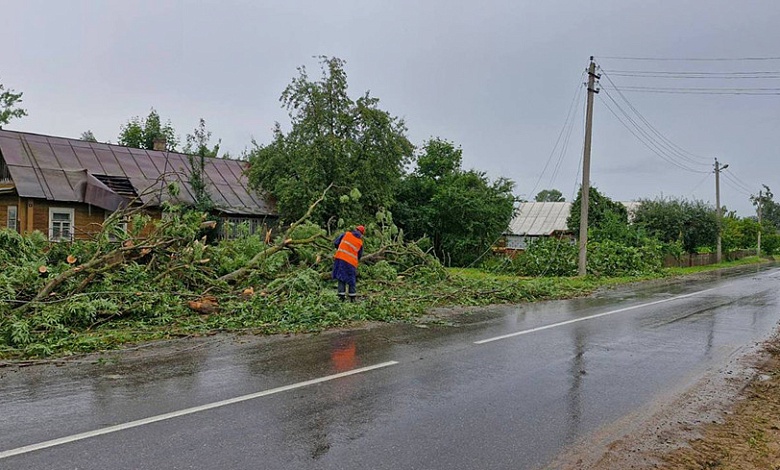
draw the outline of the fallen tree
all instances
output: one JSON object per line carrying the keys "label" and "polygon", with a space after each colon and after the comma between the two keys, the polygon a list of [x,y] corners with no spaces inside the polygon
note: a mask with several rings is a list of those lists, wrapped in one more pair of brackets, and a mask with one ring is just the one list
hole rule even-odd
{"label": "fallen tree", "polygon": [[[216,225],[206,214],[170,207],[162,220],[152,220],[143,205],[132,205],[116,212],[106,220],[99,233],[90,239],[63,243],[49,243],[39,232],[25,237],[10,231],[0,231],[0,354],[5,350],[24,350],[26,355],[46,355],[56,351],[75,334],[94,331],[108,325],[131,325],[136,329],[152,325],[180,324],[194,321],[234,329],[237,323],[249,325],[273,324],[277,319],[267,317],[271,314],[283,317],[295,309],[309,310],[325,316],[335,296],[324,281],[330,277],[333,251],[332,234],[307,219],[326,195],[327,189],[299,220],[282,229],[231,240],[208,244],[204,233]],[[367,281],[376,276],[384,282],[400,282],[418,267],[426,267],[434,272],[444,273],[441,265],[415,242],[407,243],[387,212],[380,212],[375,223],[367,223],[366,252],[360,270],[361,279]],[[329,322],[350,322],[349,318],[333,318]],[[129,231],[119,230],[119,225],[128,221]]]}

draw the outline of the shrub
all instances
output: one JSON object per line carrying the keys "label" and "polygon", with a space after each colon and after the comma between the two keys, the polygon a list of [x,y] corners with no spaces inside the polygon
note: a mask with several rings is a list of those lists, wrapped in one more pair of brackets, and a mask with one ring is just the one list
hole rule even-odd
{"label": "shrub", "polygon": [[566,240],[551,238],[541,238],[530,243],[526,250],[515,258],[514,263],[518,273],[528,276],[572,276],[577,274],[577,267],[578,249],[574,244]]}
{"label": "shrub", "polygon": [[624,245],[613,241],[605,240],[600,242],[591,243],[588,247],[588,273],[600,276],[634,276],[649,273],[657,272],[662,268],[663,254],[660,244],[649,241],[638,247]]}

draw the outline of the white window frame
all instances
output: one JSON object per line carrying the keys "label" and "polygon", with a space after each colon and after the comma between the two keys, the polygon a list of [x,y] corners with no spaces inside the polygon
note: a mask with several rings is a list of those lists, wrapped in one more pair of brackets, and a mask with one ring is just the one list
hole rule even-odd
{"label": "white window frame", "polygon": [[7,208],[7,228],[18,232],[18,206],[14,205],[8,205]]}
{"label": "white window frame", "polygon": [[[72,208],[50,207],[49,212],[48,224],[49,228],[49,241],[72,241],[74,237],[75,219],[75,210]],[[54,237],[54,214],[67,214],[69,218],[70,228],[69,237]]]}

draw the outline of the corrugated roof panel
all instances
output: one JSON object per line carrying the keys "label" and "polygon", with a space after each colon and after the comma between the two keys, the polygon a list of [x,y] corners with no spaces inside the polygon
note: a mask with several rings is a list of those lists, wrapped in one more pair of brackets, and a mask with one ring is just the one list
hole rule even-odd
{"label": "corrugated roof panel", "polygon": [[30,161],[24,148],[21,139],[15,136],[10,136],[0,135],[0,150],[2,153],[6,163],[9,165],[23,165],[27,166],[30,165]]}
{"label": "corrugated roof panel", "polygon": [[232,160],[219,160],[214,162],[216,168],[225,181],[228,185],[233,195],[225,195],[228,199],[233,198],[237,198],[238,202],[236,202],[237,206],[250,207],[257,206],[255,200],[246,188],[245,179],[241,177],[240,162]]}
{"label": "corrugated roof panel", "polygon": [[248,180],[245,172],[248,168],[248,161],[231,160],[227,160],[229,169],[233,177],[237,181],[241,181],[245,186]]}
{"label": "corrugated roof panel", "polygon": [[59,168],[68,169],[85,169],[77,158],[73,148],[68,144],[52,143],[51,147],[59,164]]}
{"label": "corrugated roof panel", "polygon": [[[180,188],[179,202],[193,203],[192,191],[188,181],[190,165],[185,154],[140,150],[121,146],[19,132],[0,130],[0,146],[20,197],[38,197],[52,200],[71,201],[84,195],[76,194],[89,174],[128,179],[140,194],[150,186],[160,185],[159,174],[168,173],[163,186],[170,182],[176,182]],[[226,212],[233,214],[274,214],[273,204],[264,200],[263,196],[249,190],[243,171],[246,162],[208,159],[205,170],[208,189],[216,205]],[[143,200],[156,203],[159,196],[159,189]]]}
{"label": "corrugated roof panel", "polygon": [[92,149],[96,150],[100,149],[101,150],[109,150],[113,147],[115,147],[114,145],[96,142],[90,142],[89,145]]}
{"label": "corrugated roof panel", "polygon": [[[206,176],[209,181],[209,185],[213,188],[210,192],[215,203],[215,205],[217,200],[223,201],[216,205],[222,205],[232,206],[237,204],[241,205],[241,200],[235,193],[235,188],[232,188],[220,170],[225,168],[221,165],[219,160],[213,159],[205,160],[205,169]],[[231,175],[228,172],[228,177]]]}
{"label": "corrugated roof panel", "polygon": [[194,202],[193,192],[189,182],[189,164],[185,155],[181,154],[175,154],[170,160],[173,174],[181,189],[182,194],[186,193],[184,201],[190,202]]}
{"label": "corrugated roof panel", "polygon": [[52,145],[65,145],[70,146],[69,139],[59,137],[51,136],[47,138],[49,144]]}
{"label": "corrugated roof panel", "polygon": [[145,152],[142,154],[134,153],[135,158],[138,166],[141,172],[146,178],[155,179],[159,176],[159,172],[148,154]]}
{"label": "corrugated roof panel", "polygon": [[215,186],[223,196],[221,199],[224,201],[220,206],[245,207],[248,205],[234,192],[230,185],[224,183],[222,184],[215,184]]}
{"label": "corrugated roof panel", "polygon": [[120,176],[126,176],[118,162],[114,153],[109,149],[102,149],[93,147],[94,150],[97,157],[101,163],[102,169],[107,175]]}
{"label": "corrugated roof panel", "polygon": [[[184,155],[171,153],[169,155],[168,162],[167,167],[168,165],[167,173],[171,174],[172,172],[174,177],[179,181],[187,179],[189,165]],[[169,175],[168,178],[172,178]]]}
{"label": "corrugated roof panel", "polygon": [[510,232],[517,235],[528,235],[535,236],[550,235],[555,232],[560,231],[569,231],[566,223],[571,207],[571,203],[565,202],[530,202],[528,203],[520,203],[517,214],[510,224]]}
{"label": "corrugated roof panel", "polygon": [[28,166],[9,165],[9,171],[10,171],[18,194],[23,197],[46,198],[47,194],[42,187],[36,170]]}
{"label": "corrugated roof panel", "polygon": [[78,201],[80,199],[76,194],[67,176],[66,172],[60,169],[44,168],[40,170],[46,182],[47,186],[51,192],[51,196],[47,198],[57,201],[65,201],[69,202]]}
{"label": "corrugated roof panel", "polygon": [[147,176],[143,174],[137,162],[137,149],[127,149],[127,155],[123,152],[115,152],[115,155],[122,169],[128,178],[146,178]]}
{"label": "corrugated roof panel", "polygon": [[72,147],[77,148],[91,148],[92,143],[87,141],[81,140],[69,139],[69,143]]}
{"label": "corrugated roof panel", "polygon": [[169,152],[152,152],[150,160],[153,165],[156,171],[155,175],[160,175],[166,172],[166,167],[170,166],[169,159],[170,161],[170,156]]}
{"label": "corrugated roof panel", "polygon": [[106,173],[97,157],[91,147],[87,146],[88,147],[74,147],[75,153],[81,167],[88,169],[92,174],[104,174]]}
{"label": "corrugated roof panel", "polygon": [[[157,198],[161,186],[160,182],[153,179],[141,178],[128,178],[143,202],[147,202],[151,199]],[[167,191],[163,182],[162,189],[163,187],[163,192]]]}
{"label": "corrugated roof panel", "polygon": [[249,189],[248,177],[243,173],[249,163],[244,161],[230,160],[223,160],[226,164],[226,168],[225,175],[228,171],[235,179],[236,184],[231,186],[242,201],[244,206],[249,207],[258,207],[261,213],[266,214],[270,214],[275,212],[275,208],[270,203],[266,201],[256,192]]}
{"label": "corrugated roof panel", "polygon": [[232,176],[227,167],[222,160],[214,159],[209,159],[205,161],[205,168],[204,168],[206,175],[210,178],[213,183],[218,184],[225,184],[229,181],[222,172],[226,172],[228,177]]}
{"label": "corrugated roof panel", "polygon": [[60,168],[60,166],[49,143],[44,141],[43,142],[34,140],[27,139],[28,146],[32,152],[35,161],[34,165],[41,168]]}
{"label": "corrugated roof panel", "polygon": [[221,188],[216,185],[211,185],[207,190],[213,203],[216,207],[236,207],[241,202],[237,200],[234,195],[229,189],[225,192],[227,185],[223,184]]}
{"label": "corrugated roof panel", "polygon": [[187,180],[179,180],[180,189],[180,193],[178,196],[178,200],[179,200],[186,204],[194,204],[195,201],[194,192],[190,184]]}
{"label": "corrugated roof panel", "polygon": [[28,133],[20,134],[22,133],[16,135],[23,135],[25,140],[29,142],[48,143],[48,136],[41,135],[35,134],[26,134]]}

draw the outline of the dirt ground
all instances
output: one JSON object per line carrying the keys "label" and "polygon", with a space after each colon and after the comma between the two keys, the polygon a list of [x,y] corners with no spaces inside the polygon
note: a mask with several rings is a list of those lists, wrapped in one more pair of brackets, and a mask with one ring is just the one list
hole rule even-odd
{"label": "dirt ground", "polygon": [[677,470],[707,469],[752,470],[780,470],[780,338],[775,338],[749,358],[743,358],[733,367],[718,372],[671,403],[659,400],[659,406],[639,415],[629,417],[574,448],[551,465],[547,470],[639,470],[654,469]]}
{"label": "dirt ground", "polygon": [[759,373],[749,386],[740,395],[738,401],[722,423],[704,425],[702,437],[691,441],[688,445],[663,456],[663,463],[659,468],[674,470],[683,469],[711,469],[780,470],[780,342],[776,341],[766,349],[770,357],[765,363],[759,366]]}

